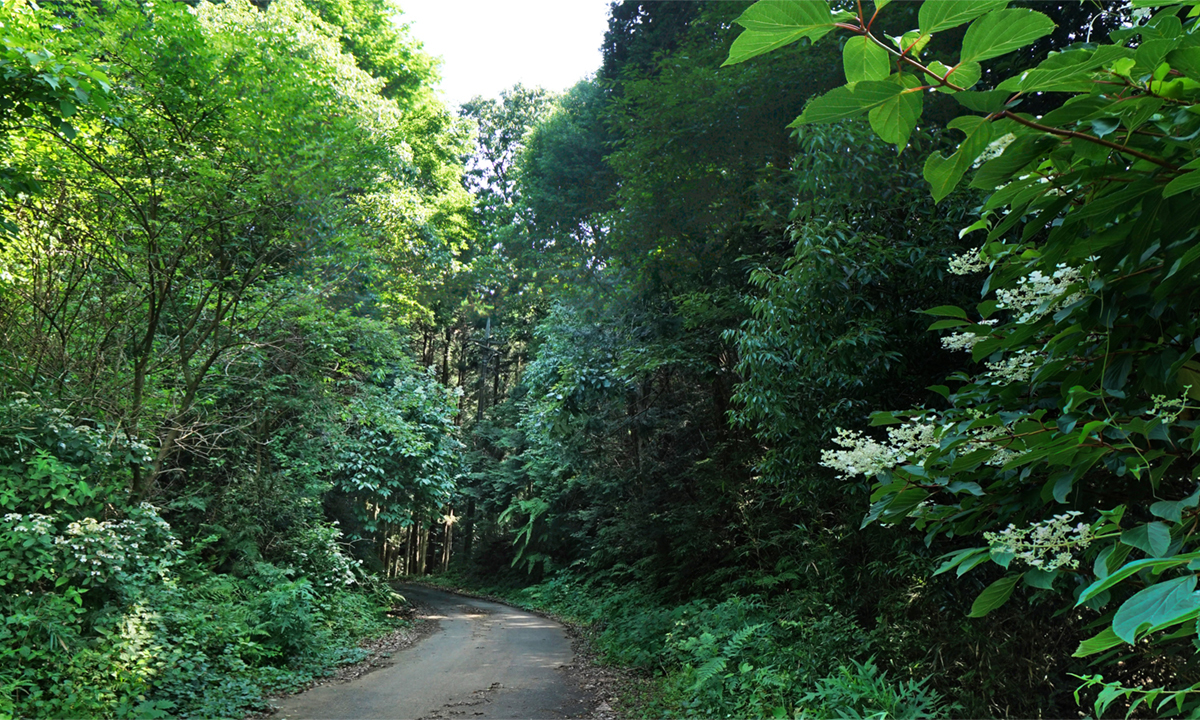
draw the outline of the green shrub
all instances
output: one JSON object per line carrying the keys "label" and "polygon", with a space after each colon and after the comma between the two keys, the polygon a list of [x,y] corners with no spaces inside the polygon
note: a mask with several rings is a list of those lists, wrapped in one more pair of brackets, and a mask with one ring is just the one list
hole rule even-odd
{"label": "green shrub", "polygon": [[332,665],[363,657],[354,640],[390,628],[379,607],[392,600],[385,588],[362,577],[339,549],[337,528],[314,521],[280,539],[286,556],[281,564],[244,563],[244,576],[217,573],[203,559],[206,549],[220,538],[206,538],[185,551],[172,529],[151,504],[132,504],[120,483],[108,457],[120,446],[118,465],[141,451],[136,444],[104,438],[99,430],[66,422],[64,414],[18,401],[0,405],[0,531],[0,715],[26,717],[238,717],[248,709],[262,709],[263,692],[301,684]]}
{"label": "green shrub", "polygon": [[815,688],[801,697],[795,716],[801,718],[826,719],[918,720],[922,718],[944,717],[947,709],[938,693],[925,687],[925,681],[891,682],[885,672],[878,670],[872,658],[863,662],[851,661],[850,665],[842,665],[836,673],[819,680]]}

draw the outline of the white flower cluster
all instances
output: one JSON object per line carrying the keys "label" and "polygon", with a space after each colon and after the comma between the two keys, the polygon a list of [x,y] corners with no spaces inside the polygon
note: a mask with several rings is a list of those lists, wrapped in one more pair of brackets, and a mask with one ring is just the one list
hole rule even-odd
{"label": "white flower cluster", "polygon": [[930,423],[912,422],[888,427],[888,443],[880,443],[859,432],[843,428],[837,428],[837,434],[833,440],[845,450],[822,450],[820,465],[841,471],[840,477],[847,478],[858,474],[870,476],[908,460],[924,456],[933,447],[937,446],[936,427]]}
{"label": "white flower cluster", "polygon": [[952,257],[948,262],[948,269],[950,273],[957,275],[963,276],[981,272],[988,269],[988,262],[984,260],[981,254],[981,248],[974,249]]}
{"label": "white flower cluster", "polygon": [[975,160],[972,166],[974,168],[978,168],[986,162],[1000,156],[1004,151],[1017,137],[1012,133],[1008,133],[992,141]]}
{"label": "white flower cluster", "polygon": [[990,385],[1004,385],[1012,383],[1027,382],[1031,379],[1034,373],[1044,360],[1044,356],[1035,350],[1021,349],[998,361],[985,363],[988,370],[984,375],[990,379]]}
{"label": "white flower cluster", "polygon": [[158,515],[154,507],[143,502],[128,518],[120,521],[101,521],[91,518],[70,522],[62,533],[54,538],[54,544],[80,564],[74,572],[89,580],[95,578],[103,580],[116,575],[164,575],[181,543],[172,535],[169,524]]}
{"label": "white flower cluster", "polygon": [[16,513],[9,513],[4,516],[4,521],[11,524],[10,532],[27,533],[34,535],[50,535],[54,534],[53,517],[46,515],[34,513],[23,515]]}
{"label": "white flower cluster", "polygon": [[125,539],[133,528],[126,526],[130,521],[123,521],[116,523],[110,521],[100,522],[93,518],[86,518],[81,521],[76,521],[69,523],[63,535],[55,538],[55,544],[62,546],[82,564],[81,572],[91,577],[101,577],[106,571],[119,572],[128,560],[127,553],[138,549],[138,542],[130,542],[126,546]]}
{"label": "white flower cluster", "polygon": [[[1005,426],[998,427],[984,427],[971,430],[971,435],[967,441],[959,447],[957,453],[961,457],[983,449],[991,450],[994,454],[984,463],[990,466],[1001,467],[1021,454],[1010,449],[1006,443],[1012,444],[1011,431]],[[982,413],[976,415],[981,418]]]}
{"label": "white flower cluster", "polygon": [[1075,302],[1083,297],[1083,293],[1077,292],[1067,295],[1072,285],[1082,281],[1083,277],[1078,269],[1059,264],[1051,275],[1047,276],[1040,271],[1035,271],[1017,281],[1016,288],[998,288],[996,295],[999,307],[1019,312],[1016,323],[1029,323],[1048,313]]}
{"label": "white flower cluster", "polygon": [[1079,563],[1072,551],[1085,549],[1093,538],[1090,526],[1085,523],[1071,524],[1081,513],[1077,511],[1070,511],[1029,527],[1019,529],[1011,524],[999,533],[987,532],[983,534],[993,551],[1013,554],[1015,558],[1041,570],[1052,571],[1062,567],[1077,568]]}
{"label": "white flower cluster", "polygon": [[[845,449],[822,451],[820,465],[841,471],[839,477],[846,478],[856,475],[872,476],[883,470],[907,463],[921,463],[945,438],[944,433],[952,428],[954,424],[943,424],[937,416],[926,416],[921,421],[889,426],[887,441],[879,442],[856,431],[838,427],[834,442]],[[984,464],[1000,468],[1023,453],[1009,448],[1013,441],[1011,429],[1003,425],[970,429],[964,442],[956,448],[956,456],[962,457],[983,449],[993,452]]]}
{"label": "white flower cluster", "polygon": [[[988,335],[981,335],[974,332],[966,332],[964,333],[953,333],[942,338],[941,343],[944,348],[950,350],[961,350],[969,352],[978,344],[988,337]],[[996,324],[997,320],[980,320],[977,324],[992,326]]]}

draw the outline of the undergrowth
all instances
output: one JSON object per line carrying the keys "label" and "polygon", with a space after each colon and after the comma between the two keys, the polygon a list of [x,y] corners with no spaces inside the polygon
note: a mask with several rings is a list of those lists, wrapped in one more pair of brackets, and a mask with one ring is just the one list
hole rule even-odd
{"label": "undergrowth", "polygon": [[69,421],[64,416],[19,402],[0,405],[0,662],[0,717],[57,717],[212,718],[243,717],[247,711],[265,709],[264,694],[302,685],[335,665],[362,659],[357,640],[387,631],[395,625],[383,611],[395,598],[385,586],[359,571],[336,542],[337,531],[317,518],[291,532],[282,555],[234,564],[226,572],[215,566],[214,537],[181,540],[153,504],[132,502],[118,480],[126,463],[145,461],[147,448]]}
{"label": "undergrowth", "polygon": [[515,605],[554,614],[591,629],[594,645],[604,663],[641,669],[656,676],[657,690],[652,698],[638,700],[638,714],[666,718],[715,717],[832,718],[940,718],[957,709],[922,680],[905,677],[873,655],[878,645],[870,633],[832,607],[791,596],[738,595],[718,600],[698,599],[679,604],[660,601],[639,585],[620,584],[595,578],[584,579],[565,571],[532,586],[487,585],[455,573],[419,580],[449,588],[463,588],[499,597]]}

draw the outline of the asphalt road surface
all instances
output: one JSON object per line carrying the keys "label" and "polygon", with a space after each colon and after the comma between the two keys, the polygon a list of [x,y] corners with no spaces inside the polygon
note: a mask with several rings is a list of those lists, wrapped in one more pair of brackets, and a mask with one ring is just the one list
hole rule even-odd
{"label": "asphalt road surface", "polygon": [[479,600],[418,586],[404,585],[396,589],[440,625],[440,629],[410,648],[397,653],[394,664],[375,671],[349,683],[320,686],[280,701],[278,713],[272,719],[364,719],[375,718],[492,720],[505,718],[546,719],[583,717],[589,714],[591,702],[562,669],[574,658],[566,630],[558,623],[497,603]]}

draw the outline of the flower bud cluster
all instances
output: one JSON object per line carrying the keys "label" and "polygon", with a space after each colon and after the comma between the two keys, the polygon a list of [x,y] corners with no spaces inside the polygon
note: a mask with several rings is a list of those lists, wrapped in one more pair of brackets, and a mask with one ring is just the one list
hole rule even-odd
{"label": "flower bud cluster", "polygon": [[1192,385],[1187,385],[1185,389],[1184,395],[1178,398],[1170,399],[1163,395],[1153,395],[1151,399],[1153,404],[1152,408],[1145,411],[1146,414],[1159,418],[1165,424],[1169,425],[1177,421],[1180,415],[1187,407],[1187,393],[1190,392]]}
{"label": "flower bud cluster", "polygon": [[1081,513],[1077,511],[1071,511],[1025,528],[1017,528],[1011,524],[1001,532],[985,532],[984,536],[993,551],[1007,553],[1035,568],[1047,571],[1053,571],[1063,567],[1077,568],[1079,563],[1073,553],[1086,548],[1093,538],[1090,525],[1083,523],[1071,524]]}

